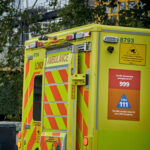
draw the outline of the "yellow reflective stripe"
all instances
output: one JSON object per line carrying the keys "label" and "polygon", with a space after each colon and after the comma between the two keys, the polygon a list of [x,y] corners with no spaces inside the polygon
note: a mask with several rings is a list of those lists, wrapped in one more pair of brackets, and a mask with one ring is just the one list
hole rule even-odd
{"label": "yellow reflective stripe", "polygon": [[[43,104],[45,105],[49,105],[49,106],[51,109],[53,114],[47,114],[44,110],[44,119],[47,118],[51,119],[50,118],[52,117],[55,118],[57,125],[59,129],[66,130],[66,128],[63,118],[65,118],[64,115],[61,114],[59,109],[56,103],[50,103],[52,104],[48,103]],[[55,117],[51,116],[48,116],[51,115],[58,115],[61,117],[53,116]],[[44,123],[44,124],[46,127],[44,128],[48,128],[47,124]],[[59,103],[61,105],[64,103]],[[48,123],[50,124],[49,121]]]}
{"label": "yellow reflective stripe", "polygon": [[50,86],[45,86],[45,93],[49,102],[49,99],[51,101],[55,101],[53,94],[49,87]]}
{"label": "yellow reflective stripe", "polygon": [[55,83],[63,83],[63,82],[59,73],[59,71],[53,71],[51,72],[53,77],[55,81]]}
{"label": "yellow reflective stripe", "polygon": [[45,79],[44,84],[48,84],[48,81],[45,75]]}
{"label": "yellow reflective stripe", "polygon": [[[25,108],[27,109],[24,109],[24,116],[23,114],[24,117],[22,118],[23,122],[22,120],[23,124],[24,125],[24,123],[28,123],[28,117],[30,111],[32,107],[32,103],[31,102],[27,104],[29,105]],[[33,94],[33,93],[32,91],[31,98],[27,101],[31,101]],[[26,138],[27,136],[28,131],[29,132],[28,130],[25,136]],[[27,119],[27,122],[24,121],[26,121]],[[23,129],[24,127],[23,125]]]}
{"label": "yellow reflective stripe", "polygon": [[77,124],[77,138],[76,138],[78,145],[80,148],[82,150],[82,149],[83,141],[82,143],[83,139],[82,132],[81,132],[79,127],[78,126]]}
{"label": "yellow reflective stripe", "polygon": [[[78,109],[80,110],[82,119],[82,123],[80,125],[82,125],[82,129],[81,126],[80,128],[78,122],[77,124],[77,147],[81,150],[84,148],[83,145],[83,134],[87,133],[88,127],[88,108],[84,99],[85,98],[84,95],[85,87],[79,87],[78,90],[78,102],[77,100]],[[85,61],[85,53],[79,53],[79,71],[80,75],[81,73],[85,74],[88,68],[89,69],[86,64]],[[85,127],[87,126],[87,128]],[[86,123],[86,126],[85,125]]]}
{"label": "yellow reflective stripe", "polygon": [[[84,120],[85,120],[85,121],[88,126],[88,109],[87,105],[86,105],[84,100],[83,99],[82,108],[83,109],[80,109]],[[80,108],[80,106],[78,107]]]}
{"label": "yellow reflective stripe", "polygon": [[[33,97],[33,90],[30,96],[30,98],[28,98],[28,101],[26,106],[24,110],[24,118],[28,115],[28,111],[31,109]],[[29,110],[29,108],[30,108],[30,109]]]}
{"label": "yellow reflective stripe", "polygon": [[66,126],[65,125],[62,117],[55,117],[57,124],[59,129],[64,130],[66,130]]}
{"label": "yellow reflective stripe", "polygon": [[68,93],[65,87],[65,85],[58,85],[57,87],[61,97],[63,101],[67,101],[68,99]]}
{"label": "yellow reflective stripe", "polygon": [[[57,104],[52,104],[44,103],[44,105],[49,105],[49,107],[51,107],[53,114],[54,115],[61,115],[58,108]],[[45,113],[47,112],[44,111],[44,115],[50,115]]]}
{"label": "yellow reflective stripe", "polygon": [[[24,83],[27,83],[27,87],[25,84],[26,87],[25,88],[24,98],[25,97],[26,89],[27,91],[28,87],[30,92],[30,87],[29,87],[32,77],[34,73],[34,69],[33,66],[34,66],[32,62],[30,62],[30,71],[26,79],[26,82]],[[32,105],[33,95],[33,89],[29,98],[29,94],[28,96],[28,100],[26,106],[24,110],[24,116],[26,116],[22,118],[25,118],[24,122],[28,116],[28,114],[30,110]],[[34,84],[33,85],[34,87]]]}
{"label": "yellow reflective stripe", "polygon": [[25,87],[24,85],[25,89],[24,88],[25,92],[24,90],[25,93],[29,85],[31,77],[30,76],[31,72],[30,74],[30,71],[26,79],[25,80]]}
{"label": "yellow reflective stripe", "polygon": [[[47,117],[44,117],[43,120],[44,129],[51,129],[51,126]],[[44,112],[45,114],[45,111]]]}
{"label": "yellow reflective stripe", "polygon": [[[57,88],[62,99],[62,100],[63,101],[67,101],[68,97],[68,94],[64,85],[57,85]],[[45,93],[46,95],[48,100],[51,101],[55,101],[54,94],[53,96],[54,92],[53,94],[50,88],[50,86],[45,86]],[[57,100],[57,101],[61,101],[61,100]]]}
{"label": "yellow reflective stripe", "polygon": [[26,144],[27,146],[29,141],[30,141],[30,137],[31,137],[34,130],[34,129],[32,125],[30,127],[32,128],[28,129],[31,131],[29,133],[29,130],[26,134],[26,141],[27,139]]}
{"label": "yellow reflective stripe", "polygon": [[[81,112],[83,118],[87,126],[88,124],[88,108],[84,100],[84,98],[81,93],[82,92],[78,92],[79,94],[80,99],[79,97],[80,100],[78,102],[78,106]],[[84,89],[83,90],[84,92]]]}
{"label": "yellow reflective stripe", "polygon": [[64,103],[64,104],[67,110],[67,103]]}
{"label": "yellow reflective stripe", "polygon": [[[58,128],[59,129],[54,129],[52,130],[66,130],[66,127],[62,117],[52,117],[55,118]],[[44,127],[45,131],[47,129],[52,129],[52,127],[51,127],[50,123],[48,119],[51,119],[51,117],[44,117],[43,121],[44,119]]]}

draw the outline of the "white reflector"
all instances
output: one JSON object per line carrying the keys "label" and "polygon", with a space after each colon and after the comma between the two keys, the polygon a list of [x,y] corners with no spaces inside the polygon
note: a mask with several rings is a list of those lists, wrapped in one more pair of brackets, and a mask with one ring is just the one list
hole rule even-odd
{"label": "white reflector", "polygon": [[31,43],[30,46],[30,48],[35,48],[36,46],[36,41],[35,43]]}
{"label": "white reflector", "polygon": [[104,36],[104,42],[111,43],[117,43],[118,41],[118,37],[108,36]]}
{"label": "white reflector", "polygon": [[26,45],[25,48],[25,49],[29,49],[30,47],[30,45]]}
{"label": "white reflector", "polygon": [[76,39],[79,39],[84,37],[84,33],[82,32],[76,34]]}
{"label": "white reflector", "polygon": [[84,35],[84,37],[89,37],[91,34],[91,32],[85,32]]}

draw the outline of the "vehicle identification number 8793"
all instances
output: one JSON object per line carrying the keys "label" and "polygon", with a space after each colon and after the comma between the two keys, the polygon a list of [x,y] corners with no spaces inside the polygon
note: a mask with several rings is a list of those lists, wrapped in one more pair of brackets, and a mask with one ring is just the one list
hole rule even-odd
{"label": "vehicle identification number 8793", "polygon": [[123,38],[125,37],[120,37],[120,43],[129,43],[133,44],[134,42],[134,38],[125,38],[127,37]]}

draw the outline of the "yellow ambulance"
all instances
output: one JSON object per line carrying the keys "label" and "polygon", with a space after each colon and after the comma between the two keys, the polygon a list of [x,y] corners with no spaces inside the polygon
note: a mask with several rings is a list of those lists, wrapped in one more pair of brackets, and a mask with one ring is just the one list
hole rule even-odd
{"label": "yellow ambulance", "polygon": [[18,136],[19,140],[18,145],[18,150],[150,150],[150,72],[150,30],[146,29],[130,28],[91,24],[66,30],[33,38],[25,43],[24,72],[23,100],[22,115],[22,129]]}

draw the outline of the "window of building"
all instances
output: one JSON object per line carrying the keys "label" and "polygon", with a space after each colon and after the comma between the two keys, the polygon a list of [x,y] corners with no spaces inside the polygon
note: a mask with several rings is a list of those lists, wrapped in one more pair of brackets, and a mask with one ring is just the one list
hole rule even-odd
{"label": "window of building", "polygon": [[58,7],[63,8],[64,6],[69,4],[69,0],[57,0],[58,5],[57,3]]}
{"label": "window of building", "polygon": [[116,13],[117,11],[117,5],[115,8],[114,6],[111,10],[112,13]]}
{"label": "window of building", "polygon": [[115,15],[111,16],[111,20],[113,25],[116,25],[117,21],[117,17],[118,16]]}
{"label": "window of building", "polygon": [[42,75],[39,75],[35,76],[34,80],[34,84],[33,99],[33,120],[36,121],[40,121],[41,119],[41,108],[42,94]]}
{"label": "window of building", "polygon": [[109,7],[106,7],[106,12],[108,15],[109,11]]}
{"label": "window of building", "polygon": [[134,9],[136,5],[136,1],[129,1],[128,3],[128,7],[129,11],[130,9]]}
{"label": "window of building", "polygon": [[126,8],[126,3],[125,2],[121,2],[119,6],[120,11],[121,10],[125,10]]}

